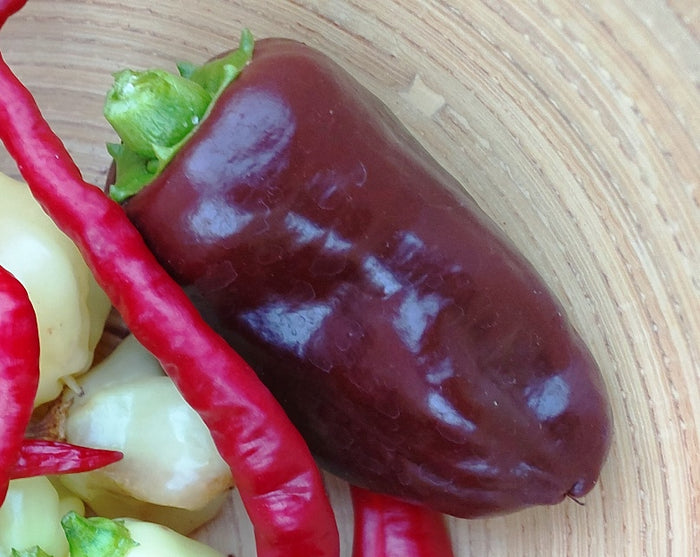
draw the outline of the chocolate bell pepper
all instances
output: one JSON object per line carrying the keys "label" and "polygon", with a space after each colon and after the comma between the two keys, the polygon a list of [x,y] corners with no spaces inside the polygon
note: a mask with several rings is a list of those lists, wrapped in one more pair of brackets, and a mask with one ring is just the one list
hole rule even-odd
{"label": "chocolate bell pepper", "polygon": [[264,39],[256,42],[251,61],[197,113],[188,135],[174,137],[179,149],[155,148],[160,163],[142,165],[148,185],[121,203],[163,266],[181,284],[207,320],[252,366],[283,406],[323,466],[358,486],[404,498],[462,518],[486,515],[583,496],[595,485],[610,443],[611,419],[603,382],[593,359],[537,273],[499,232],[460,185],[421,146],[380,101],[326,55],[292,40]]}

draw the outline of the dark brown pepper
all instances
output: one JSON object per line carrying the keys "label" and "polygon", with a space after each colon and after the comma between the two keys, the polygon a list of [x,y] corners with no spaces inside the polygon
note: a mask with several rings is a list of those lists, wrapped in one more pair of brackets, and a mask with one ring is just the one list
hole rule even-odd
{"label": "dark brown pepper", "polygon": [[320,462],[333,472],[360,486],[402,497],[462,518],[510,511],[529,505],[557,503],[567,496],[581,497],[594,486],[609,446],[612,420],[598,367],[540,278],[494,227],[454,178],[436,163],[381,102],[326,56],[293,40],[258,40],[253,60],[225,92],[188,143],[154,182],[123,205],[164,267],[181,283],[205,317],[251,364],[284,407]]}

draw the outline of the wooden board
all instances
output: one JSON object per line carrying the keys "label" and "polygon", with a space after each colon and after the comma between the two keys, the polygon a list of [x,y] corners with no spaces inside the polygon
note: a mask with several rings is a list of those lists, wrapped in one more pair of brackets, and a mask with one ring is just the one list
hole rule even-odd
{"label": "wooden board", "polygon": [[[694,0],[569,2],[330,0],[306,1],[181,1],[31,0],[23,12],[10,21],[0,35],[3,54],[36,95],[42,109],[67,144],[88,179],[102,183],[108,163],[103,143],[114,139],[101,117],[101,102],[115,69],[171,66],[176,59],[200,61],[235,44],[242,25],[258,36],[284,36],[300,39],[326,51],[377,93],[454,174],[533,262],[559,297],[603,368],[613,404],[617,435],[600,483],[581,507],[572,502],[486,520],[449,520],[457,556],[598,556],[691,557],[700,554],[699,466],[700,386],[700,186],[700,10]],[[254,556],[249,526],[235,496],[219,518],[197,534],[221,549],[241,557]],[[327,478],[343,535],[343,556],[349,555],[352,519],[344,483]],[[0,170],[17,175],[11,160],[1,153]]]}

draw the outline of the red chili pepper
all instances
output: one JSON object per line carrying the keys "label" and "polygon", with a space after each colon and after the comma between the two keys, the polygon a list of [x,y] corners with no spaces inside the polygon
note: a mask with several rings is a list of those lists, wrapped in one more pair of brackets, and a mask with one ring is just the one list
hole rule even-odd
{"label": "red chili pepper", "polygon": [[[118,204],[109,200],[99,188],[83,181],[80,172],[63,145],[43,118],[31,94],[14,75],[0,55],[0,137],[17,163],[33,194],[58,226],[76,243],[90,268],[131,331],[160,362],[189,403],[204,419],[222,456],[230,466],[241,496],[256,531],[256,542],[259,556],[315,557],[339,555],[339,542],[336,524],[320,473],[305,443],[274,398],[262,385],[253,371],[204,321],[180,288],[159,265]],[[24,0],[0,1],[0,24],[24,4]]]}
{"label": "red chili pepper", "polygon": [[10,471],[10,478],[14,479],[46,475],[84,472],[101,468],[118,461],[124,456],[118,451],[90,448],[52,440],[34,439],[24,439],[17,459]]}
{"label": "red chili pepper", "polygon": [[390,497],[352,486],[351,491],[355,523],[352,557],[451,557],[453,553],[447,529],[442,515],[427,508],[413,505]]}
{"label": "red chili pepper", "polygon": [[21,451],[25,431],[31,417],[39,379],[39,338],[35,313],[24,287],[10,272],[0,266],[0,460],[0,504],[4,501],[11,473]]}
{"label": "red chili pepper", "polygon": [[0,0],[0,27],[2,27],[8,18],[13,14],[20,10],[26,2],[26,0]]}

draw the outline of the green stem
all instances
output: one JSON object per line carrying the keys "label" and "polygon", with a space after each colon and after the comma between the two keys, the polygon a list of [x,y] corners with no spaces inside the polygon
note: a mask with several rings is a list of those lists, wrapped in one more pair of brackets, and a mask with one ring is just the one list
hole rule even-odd
{"label": "green stem", "polygon": [[115,81],[107,96],[104,111],[104,115],[121,138],[125,146],[135,153],[147,159],[157,158],[159,149],[169,148],[181,141],[200,120],[211,102],[211,96],[203,87],[188,79],[160,70],[137,71],[123,70],[114,74]]}
{"label": "green stem", "polygon": [[74,512],[68,512],[61,521],[69,545],[71,557],[125,557],[130,550],[138,545],[132,538],[128,530],[120,521],[99,517],[85,518]]}
{"label": "green stem", "polygon": [[223,57],[215,59],[201,66],[184,63],[178,64],[180,76],[161,70],[138,71],[124,70],[116,73],[114,83],[107,95],[103,113],[121,139],[121,143],[107,145],[116,165],[116,183],[110,187],[110,196],[120,202],[135,194],[153,180],[186,142],[201,121],[205,119],[221,93],[239,74],[252,57],[254,41],[252,35],[248,30],[243,30],[238,49]]}

